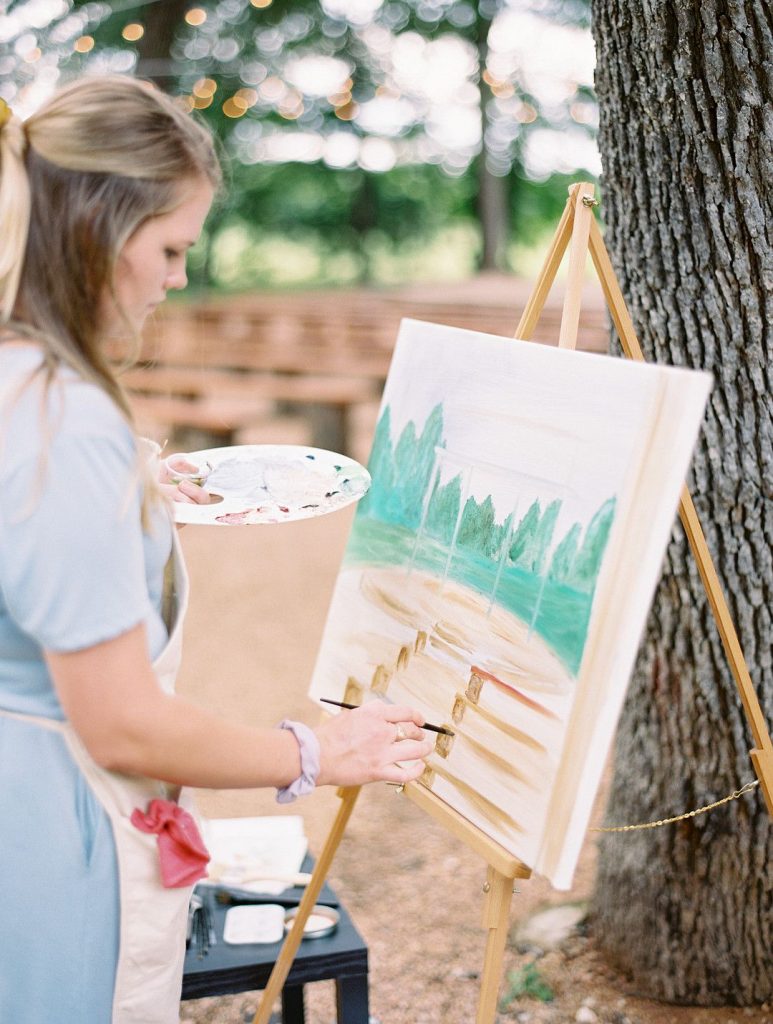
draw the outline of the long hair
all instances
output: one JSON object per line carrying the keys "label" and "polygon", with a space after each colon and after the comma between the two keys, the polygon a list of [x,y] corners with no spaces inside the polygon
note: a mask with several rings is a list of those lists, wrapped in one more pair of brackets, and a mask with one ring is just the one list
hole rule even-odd
{"label": "long hair", "polygon": [[0,128],[0,327],[6,333],[33,337],[43,348],[49,382],[58,366],[68,365],[83,378],[102,386],[131,422],[127,399],[105,353],[100,319],[105,296],[112,294],[115,268],[121,248],[146,219],[173,210],[182,197],[182,184],[203,177],[217,189],[222,179],[211,136],[181,105],[150,84],[125,76],[84,77],[64,87],[24,123],[11,116]]}

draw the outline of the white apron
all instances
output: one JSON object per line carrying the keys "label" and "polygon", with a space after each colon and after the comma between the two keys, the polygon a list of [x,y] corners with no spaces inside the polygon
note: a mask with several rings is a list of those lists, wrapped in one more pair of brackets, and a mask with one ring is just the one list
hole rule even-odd
{"label": "white apron", "polygon": [[[135,807],[144,812],[153,798],[173,799],[188,811],[193,810],[189,791],[150,779],[109,772],[95,763],[69,723],[0,709],[0,714],[22,720],[62,734],[75,761],[109,817],[117,853],[120,902],[120,937],[111,1024],[178,1024],[188,905],[193,887],[163,888],[161,881],[156,834],[143,833],[129,821]],[[172,694],[180,659],[183,622],[188,600],[188,578],[175,528],[173,533],[171,614],[169,640],[152,665],[163,691]]]}

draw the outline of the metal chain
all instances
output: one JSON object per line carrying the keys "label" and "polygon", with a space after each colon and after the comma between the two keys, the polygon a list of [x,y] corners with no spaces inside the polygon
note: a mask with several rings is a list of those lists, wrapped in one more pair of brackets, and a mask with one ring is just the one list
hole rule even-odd
{"label": "metal chain", "polygon": [[759,780],[755,780],[746,784],[740,789],[721,799],[691,811],[670,818],[644,823],[619,826],[592,828],[588,831],[611,833],[655,828],[690,818],[709,811],[721,805],[739,798],[750,792],[759,785]]}

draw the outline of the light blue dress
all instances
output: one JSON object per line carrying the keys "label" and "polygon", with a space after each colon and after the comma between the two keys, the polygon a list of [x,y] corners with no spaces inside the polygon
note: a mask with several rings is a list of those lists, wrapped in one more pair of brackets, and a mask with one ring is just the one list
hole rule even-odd
{"label": "light blue dress", "polygon": [[[141,494],[134,437],[104,391],[63,370],[51,391],[44,411],[40,383],[27,388],[16,402],[0,401],[0,708],[59,720],[64,716],[43,658],[43,650],[71,652],[108,640],[144,621],[151,659],[161,651],[168,637],[161,615],[164,567],[170,551],[172,528],[166,511],[158,506],[147,534],[141,529]],[[0,715],[0,1023],[109,1024],[111,1012],[120,914],[115,850],[109,820],[81,775],[58,733]],[[0,396],[11,394],[41,361],[35,349],[0,345]]]}

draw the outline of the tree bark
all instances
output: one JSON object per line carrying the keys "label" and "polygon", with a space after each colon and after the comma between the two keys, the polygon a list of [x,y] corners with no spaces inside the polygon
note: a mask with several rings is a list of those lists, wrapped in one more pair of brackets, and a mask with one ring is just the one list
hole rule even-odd
{"label": "tree bark", "polygon": [[[770,356],[773,345],[773,15],[769,0],[674,0],[670,3],[593,0],[593,28],[597,49],[596,85],[601,114],[602,194],[610,255],[648,360],[709,369],[716,379],[691,475],[695,502],[769,726],[773,716],[771,640],[773,441]],[[705,815],[658,829],[604,836],[600,849],[595,925],[600,944],[643,993],[674,1002],[747,1005],[772,999],[773,991],[773,829],[760,790]],[[614,779],[606,818],[611,825],[657,819],[719,799],[755,776],[747,754],[753,743],[689,547],[676,526],[618,733]]]}

